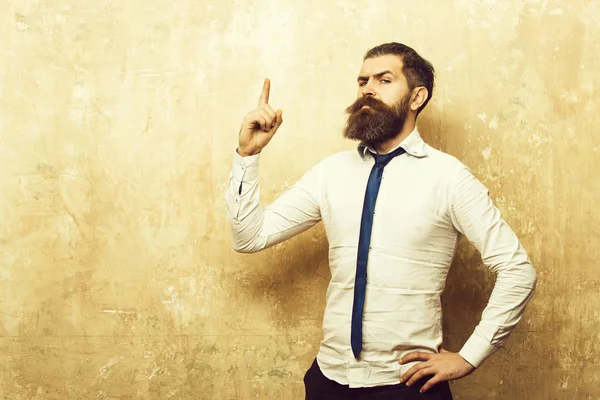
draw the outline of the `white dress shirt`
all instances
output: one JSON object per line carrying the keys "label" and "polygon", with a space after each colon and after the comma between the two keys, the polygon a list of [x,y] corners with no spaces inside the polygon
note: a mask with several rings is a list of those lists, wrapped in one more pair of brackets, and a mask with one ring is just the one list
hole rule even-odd
{"label": "white dress shirt", "polygon": [[400,145],[406,152],[392,160],[385,168],[373,219],[363,319],[363,346],[359,359],[354,358],[350,344],[351,318],[361,216],[367,182],[374,160],[366,146],[327,157],[313,167],[297,182],[267,207],[261,207],[258,179],[259,155],[242,158],[235,152],[232,172],[225,196],[233,235],[233,248],[240,252],[256,252],[279,243],[304,231],[322,220],[328,237],[331,278],[327,292],[323,326],[323,338],[316,360],[326,378],[351,387],[369,387],[399,383],[399,377],[415,363],[400,365],[397,360],[411,351],[438,352],[442,342],[442,316],[440,299],[460,234],[464,234],[481,254],[483,263],[496,274],[496,283],[480,322],[459,353],[468,362],[477,367],[503,344],[521,317],[526,304],[534,293],[536,274],[520,242],[492,202],[484,185],[457,159],[426,144],[415,129]]}

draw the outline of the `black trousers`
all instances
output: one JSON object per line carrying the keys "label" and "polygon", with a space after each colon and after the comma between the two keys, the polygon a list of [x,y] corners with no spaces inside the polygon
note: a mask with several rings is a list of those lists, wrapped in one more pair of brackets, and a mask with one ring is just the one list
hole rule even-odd
{"label": "black trousers", "polygon": [[366,388],[351,388],[347,385],[342,385],[334,381],[329,379],[323,375],[315,359],[312,365],[306,373],[304,379],[306,394],[305,400],[452,400],[452,396],[447,382],[443,382],[438,384],[424,393],[419,393],[419,389],[432,377],[426,377],[409,387],[404,384],[399,384]]}

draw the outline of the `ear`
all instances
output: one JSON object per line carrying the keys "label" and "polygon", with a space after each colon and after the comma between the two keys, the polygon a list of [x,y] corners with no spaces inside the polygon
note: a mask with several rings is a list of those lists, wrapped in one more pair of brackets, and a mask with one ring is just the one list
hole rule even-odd
{"label": "ear", "polygon": [[411,110],[416,112],[422,105],[427,99],[429,95],[427,88],[421,86],[413,89],[412,93],[412,97],[410,105]]}

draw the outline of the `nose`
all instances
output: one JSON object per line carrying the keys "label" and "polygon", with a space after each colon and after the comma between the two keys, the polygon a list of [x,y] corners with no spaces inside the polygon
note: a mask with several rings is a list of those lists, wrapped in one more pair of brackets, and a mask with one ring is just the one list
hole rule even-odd
{"label": "nose", "polygon": [[361,89],[361,93],[363,97],[370,96],[375,96],[375,93],[368,81]]}

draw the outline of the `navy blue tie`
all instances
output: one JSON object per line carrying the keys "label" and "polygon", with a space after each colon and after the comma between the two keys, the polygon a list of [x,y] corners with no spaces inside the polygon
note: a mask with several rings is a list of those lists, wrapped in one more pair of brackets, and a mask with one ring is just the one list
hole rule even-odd
{"label": "navy blue tie", "polygon": [[358,358],[362,348],[362,320],[366,288],[367,267],[373,219],[374,210],[384,168],[393,158],[405,152],[404,148],[398,148],[392,152],[384,155],[372,154],[375,160],[375,164],[371,170],[366,189],[362,213],[358,249],[353,308],[352,312],[351,333],[351,347],[355,358]]}

